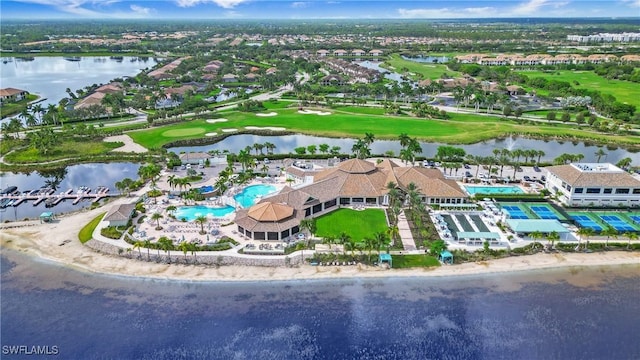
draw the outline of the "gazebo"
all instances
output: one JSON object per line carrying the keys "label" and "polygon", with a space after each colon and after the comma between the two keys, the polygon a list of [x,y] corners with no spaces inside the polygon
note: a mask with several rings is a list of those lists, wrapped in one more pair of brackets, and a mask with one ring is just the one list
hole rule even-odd
{"label": "gazebo", "polygon": [[44,212],[40,214],[39,218],[41,223],[44,222],[49,222],[54,219],[54,215],[53,212]]}
{"label": "gazebo", "polygon": [[439,260],[440,261],[445,264],[453,264],[453,254],[446,250],[445,250],[440,253],[438,258]]}
{"label": "gazebo", "polygon": [[392,267],[392,258],[390,254],[386,253],[380,253],[379,256],[379,264],[381,264],[385,262],[388,263],[390,268]]}

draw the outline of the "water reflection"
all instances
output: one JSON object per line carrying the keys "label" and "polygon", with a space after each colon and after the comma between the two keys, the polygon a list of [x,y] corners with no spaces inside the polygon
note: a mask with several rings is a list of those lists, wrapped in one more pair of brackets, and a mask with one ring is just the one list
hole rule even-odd
{"label": "water reflection", "polygon": [[155,59],[144,57],[123,57],[124,62],[106,57],[83,57],[78,61],[68,61],[61,57],[37,57],[32,61],[13,61],[0,64],[0,76],[2,80],[2,87],[11,87],[25,90],[38,95],[44,100],[41,105],[56,104],[67,95],[65,91],[67,87],[73,91],[83,88],[89,85],[107,83],[113,79],[119,77],[136,75],[143,69],[153,67],[156,63]]}
{"label": "water reflection", "polygon": [[[37,189],[43,186],[51,186],[58,192],[70,189],[76,190],[81,186],[87,186],[93,189],[99,186],[104,186],[109,188],[111,192],[116,192],[115,183],[125,178],[137,179],[137,172],[140,165],[132,163],[110,163],[106,164],[95,163],[91,164],[81,164],[53,170],[45,170],[21,173],[0,173],[0,182],[3,188],[9,186],[17,186],[19,191],[23,191]],[[0,221],[37,217],[43,211],[52,211],[57,214],[77,210],[90,204],[87,200],[76,205],[67,200],[52,208],[46,209],[44,202],[34,207],[31,202],[26,202],[17,207],[10,207],[0,212]]]}
{"label": "water reflection", "polygon": [[[318,137],[305,135],[263,136],[253,135],[233,135],[215,144],[201,146],[177,147],[168,150],[178,153],[185,151],[195,151],[228,150],[236,153],[241,150],[256,143],[272,142],[276,147],[274,153],[295,153],[295,148],[311,145],[326,144],[340,147],[342,153],[350,153],[355,140],[348,138],[336,138]],[[464,149],[469,154],[480,156],[493,156],[493,150],[506,148],[510,150],[521,149],[533,149],[545,151],[545,155],[541,156],[541,161],[551,161],[562,153],[583,154],[585,162],[597,162],[596,152],[601,146],[580,142],[529,139],[525,138],[506,138],[491,140],[469,145],[454,145]],[[630,157],[633,163],[640,163],[640,153],[616,147],[608,146],[603,148],[607,154],[601,161],[615,163],[626,157]],[[393,151],[396,157],[402,148],[397,140],[375,140],[371,147],[373,154],[383,154],[388,151]],[[427,157],[434,157],[441,143],[420,142],[423,152],[419,155]]]}

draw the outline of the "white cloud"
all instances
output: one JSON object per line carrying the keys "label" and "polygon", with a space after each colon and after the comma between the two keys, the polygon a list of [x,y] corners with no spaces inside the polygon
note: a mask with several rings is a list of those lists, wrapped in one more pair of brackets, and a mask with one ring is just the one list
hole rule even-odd
{"label": "white cloud", "polygon": [[292,4],[291,2],[291,7],[294,8],[304,8],[310,5],[310,3],[306,2],[293,2]]}
{"label": "white cloud", "polygon": [[622,0],[622,4],[623,3],[631,7],[636,7],[640,8],[640,0]]}
{"label": "white cloud", "polygon": [[86,8],[82,6],[88,3],[96,5],[108,5],[118,1],[116,0],[106,0],[102,1],[96,0],[20,0],[21,2],[32,3],[51,6],[56,8],[61,11],[76,15],[87,17],[94,17],[102,15],[95,11]]}
{"label": "white cloud", "polygon": [[513,15],[517,15],[538,16],[545,15],[543,11],[543,7],[552,7],[558,9],[564,7],[570,3],[566,1],[540,0],[529,0],[529,1],[522,3],[510,10]]}
{"label": "white cloud", "polygon": [[496,15],[496,9],[492,7],[478,7],[474,8],[462,8],[458,9],[454,8],[424,9],[397,9],[398,13],[401,18],[454,18],[477,17],[491,17]]}
{"label": "white cloud", "polygon": [[153,9],[133,4],[133,5],[130,6],[130,8],[135,14],[143,16],[147,16],[151,14],[153,11]]}
{"label": "white cloud", "polygon": [[247,2],[251,0],[176,0],[177,5],[181,7],[191,7],[199,4],[208,3],[213,3],[221,7],[226,9],[230,9],[242,3]]}

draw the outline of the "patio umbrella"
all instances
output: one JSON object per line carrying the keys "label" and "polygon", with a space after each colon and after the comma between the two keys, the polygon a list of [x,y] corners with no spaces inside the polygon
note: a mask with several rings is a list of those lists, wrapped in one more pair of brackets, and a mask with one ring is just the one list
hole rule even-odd
{"label": "patio umbrella", "polygon": [[209,242],[209,234],[207,234],[207,242]]}

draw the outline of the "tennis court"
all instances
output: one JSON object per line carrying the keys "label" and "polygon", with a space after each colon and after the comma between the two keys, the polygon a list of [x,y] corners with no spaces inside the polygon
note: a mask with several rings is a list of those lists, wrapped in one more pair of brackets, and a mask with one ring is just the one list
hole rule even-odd
{"label": "tennis court", "polygon": [[640,224],[640,216],[636,215],[631,215],[628,217],[636,223],[636,224]]}
{"label": "tennis court", "polygon": [[529,205],[529,208],[541,219],[549,219],[558,220],[559,218],[553,210],[546,206],[542,205]]}
{"label": "tennis court", "polygon": [[508,213],[511,219],[529,219],[529,216],[527,216],[523,209],[522,209],[517,205],[503,205],[502,208],[505,209]]}
{"label": "tennis court", "polygon": [[632,231],[636,231],[636,229],[625,221],[616,215],[598,215],[603,221],[617,230],[621,232]]}
{"label": "tennis court", "polygon": [[590,228],[595,231],[599,232],[603,230],[602,226],[601,226],[593,220],[588,216],[586,215],[570,214],[573,219],[580,225],[580,227],[586,228]]}

